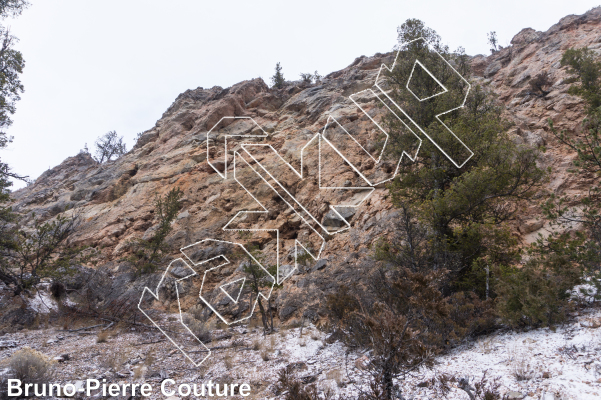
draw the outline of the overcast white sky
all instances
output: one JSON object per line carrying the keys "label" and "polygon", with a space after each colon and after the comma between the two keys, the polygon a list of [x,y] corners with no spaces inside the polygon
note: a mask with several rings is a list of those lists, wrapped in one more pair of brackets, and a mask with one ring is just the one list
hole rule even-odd
{"label": "overcast white sky", "polygon": [[32,4],[20,17],[3,21],[20,40],[16,47],[23,53],[26,63],[22,78],[25,88],[9,133],[16,138],[0,155],[17,172],[35,178],[47,169],[76,154],[87,143],[91,150],[95,138],[112,129],[124,136],[130,149],[137,133],[151,128],[180,92],[196,87],[229,86],[239,81],[261,76],[268,82],[277,61],[281,62],[285,78],[295,80],[301,72],[319,71],[323,75],[347,66],[358,56],[390,51],[396,42],[396,27],[408,18],[418,18],[437,31],[452,49],[462,45],[469,54],[488,53],[487,32],[496,30],[501,45],[507,45],[513,36],[526,26],[543,31],[568,14],[581,14],[599,4],[601,0],[512,0],[489,2],[478,0],[457,1],[355,0],[334,1],[320,0],[287,1],[127,0],[31,0]]}

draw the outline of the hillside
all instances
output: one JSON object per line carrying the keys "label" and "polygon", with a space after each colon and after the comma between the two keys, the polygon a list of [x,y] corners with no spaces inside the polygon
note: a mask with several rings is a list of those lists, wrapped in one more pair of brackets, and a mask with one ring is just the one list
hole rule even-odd
{"label": "hillside", "polygon": [[[316,323],[326,317],[325,300],[335,287],[359,283],[375,266],[372,247],[378,239],[394,233],[397,214],[384,183],[395,175],[395,159],[374,163],[360,151],[376,154],[377,125],[385,113],[377,98],[364,91],[373,87],[382,64],[392,65],[395,52],[358,57],[346,68],[329,74],[316,83],[289,82],[281,89],[270,88],[261,78],[244,81],[230,87],[197,88],[180,94],[152,128],[143,133],[132,150],[115,161],[99,164],[87,153],[81,153],[42,174],[31,185],[12,193],[14,211],[47,220],[59,215],[77,215],[81,222],[71,242],[99,250],[98,264],[78,267],[80,272],[70,279],[71,301],[83,301],[78,292],[87,282],[97,279],[98,308],[116,314],[135,310],[144,287],[166,286],[167,299],[154,302],[152,307],[170,316],[181,308],[193,309],[214,324],[218,320],[196,295],[202,281],[174,282],[187,276],[175,263],[166,283],[161,281],[161,272],[138,278],[127,259],[137,238],[149,238],[156,229],[155,200],[175,187],[183,190],[182,208],[166,241],[172,249],[170,261],[184,256],[198,263],[232,250],[224,241],[260,246],[266,263],[279,266],[278,280],[283,286],[271,292],[270,307],[275,309],[280,324]],[[514,123],[510,132],[513,141],[544,149],[539,166],[551,171],[546,194],[583,196],[599,177],[569,174],[575,154],[566,151],[549,132],[549,118],[557,129],[578,132],[585,114],[583,100],[568,93],[567,72],[558,62],[566,48],[587,46],[601,56],[601,7],[580,16],[566,16],[544,33],[526,27],[511,39],[511,45],[489,56],[477,55],[470,60],[475,76],[473,82],[493,91],[505,108],[504,116]],[[231,264],[203,281],[206,297],[229,322],[248,315],[250,302],[239,305],[223,304],[223,287],[236,281],[242,263]],[[514,236],[525,245],[546,229],[538,205],[532,204],[511,221]],[[340,153],[328,147],[317,148],[315,135],[327,128],[334,138],[344,138],[342,126],[362,149],[346,138]],[[29,324],[36,316],[5,312],[3,322],[15,326]],[[552,84],[544,94],[533,91],[530,81],[545,72]],[[0,296],[0,306],[7,311],[22,307],[19,297]],[[223,242],[205,242],[182,252],[178,250],[209,238]],[[264,168],[263,181],[251,173],[258,167]],[[313,252],[314,258],[294,259],[305,251]],[[317,234],[317,225],[329,231],[333,235]],[[257,144],[252,152],[243,143]],[[309,243],[303,251],[297,244]],[[238,213],[251,210],[262,214]],[[294,170],[304,173],[301,179]]]}

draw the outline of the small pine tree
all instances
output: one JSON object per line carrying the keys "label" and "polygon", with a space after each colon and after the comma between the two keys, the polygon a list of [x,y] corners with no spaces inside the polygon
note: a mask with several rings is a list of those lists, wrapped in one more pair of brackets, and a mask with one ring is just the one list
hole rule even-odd
{"label": "small pine tree", "polygon": [[184,193],[178,188],[172,189],[163,197],[157,195],[155,202],[155,212],[158,218],[159,224],[152,237],[148,239],[139,239],[134,243],[134,252],[129,260],[136,268],[139,274],[152,273],[156,271],[160,265],[166,252],[169,250],[169,246],[164,241],[172,230],[171,224],[175,219],[182,206],[180,200]]}
{"label": "small pine tree", "polygon": [[316,70],[313,76],[313,78],[315,82],[316,83],[320,83],[322,78],[322,77],[318,72],[317,70]]}
{"label": "small pine tree", "polygon": [[258,247],[254,246],[249,249],[250,253],[253,257],[248,256],[246,266],[244,267],[244,271],[248,276],[251,289],[254,297],[256,298],[260,313],[263,326],[263,331],[264,335],[273,332],[273,318],[271,312],[270,298],[267,311],[261,301],[261,292],[273,284],[276,271],[276,266],[270,266],[267,271],[255,262],[256,260],[264,264],[264,257],[261,255]]}
{"label": "small pine tree", "polygon": [[492,31],[488,33],[488,44],[492,45],[491,46],[491,53],[495,54],[498,50],[498,42],[497,35],[496,31]]}
{"label": "small pine tree", "polygon": [[276,63],[275,72],[271,79],[274,87],[279,89],[283,87],[285,83],[285,80],[282,72],[282,68],[280,64],[280,62]]}

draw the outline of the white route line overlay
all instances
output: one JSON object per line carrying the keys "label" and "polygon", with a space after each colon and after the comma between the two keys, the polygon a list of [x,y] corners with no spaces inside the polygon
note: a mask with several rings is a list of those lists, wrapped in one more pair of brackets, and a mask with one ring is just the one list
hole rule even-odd
{"label": "white route line overlay", "polygon": [[[349,98],[385,136],[384,144],[377,159],[330,114],[325,127],[311,138],[301,149],[300,160],[300,172],[282,157],[272,145],[249,142],[239,143],[241,150],[234,152],[233,167],[234,179],[253,199],[263,210],[243,210],[235,214],[221,230],[228,231],[276,231],[276,277],[272,276],[241,243],[214,239],[205,239],[179,249],[190,262],[197,267],[222,256],[225,262],[204,271],[199,297],[225,324],[230,325],[249,319],[253,314],[260,296],[268,300],[276,283],[280,285],[298,269],[299,247],[314,260],[319,260],[326,241],[323,235],[312,227],[310,222],[314,223],[329,236],[350,229],[350,224],[338,211],[335,207],[349,207],[358,208],[371,196],[376,186],[391,180],[397,175],[403,155],[415,162],[423,141],[408,124],[397,116],[402,123],[417,139],[419,143],[414,155],[403,151],[390,178],[372,182],[352,163],[344,155],[326,136],[327,126],[335,122],[378,166],[381,162],[390,136],[387,131],[366,112],[355,98],[362,94],[367,93],[376,98],[391,112],[396,116],[396,112],[379,96],[384,96],[427,138],[459,169],[475,154],[440,120],[440,116],[463,107],[471,88],[470,83],[457,72],[447,60],[428,44],[424,38],[419,38],[402,45],[399,49],[391,68],[382,63],[374,84],[376,91],[370,88],[350,95]],[[467,85],[467,90],[462,103],[456,107],[436,115],[437,120],[467,149],[470,155],[460,165],[440,147],[388,94],[378,83],[384,69],[392,72],[402,49],[412,43],[420,40],[425,42],[426,46],[440,57]],[[229,323],[203,296],[202,292],[207,273],[230,263],[226,256],[222,254],[195,264],[183,251],[186,249],[207,241],[220,242],[238,246],[271,277],[272,284],[268,294],[258,293],[248,316]],[[267,208],[245,187],[236,174],[236,161],[239,158],[256,173],[323,242],[315,255],[299,241],[295,239],[294,259],[294,268],[280,280],[279,239],[279,229],[237,229],[227,227],[241,215],[253,213],[268,213]],[[267,147],[288,166],[298,178],[304,179],[303,163],[306,149],[316,140],[318,141],[318,186],[320,190],[362,190],[368,193],[356,204],[344,204],[330,205],[330,210],[336,214],[345,226],[335,231],[330,231],[293,196],[249,151],[254,145]],[[259,139],[270,137],[253,118],[248,116],[224,116],[207,132],[207,162],[221,178],[227,179],[228,163],[228,154],[227,150],[228,138]],[[367,186],[342,187],[322,186],[321,150],[322,142],[332,148],[359,176]],[[255,134],[224,134],[223,174],[210,160],[210,135],[225,119],[249,119],[263,133]],[[420,102],[430,99],[448,92],[447,88],[416,58],[405,88]],[[185,277],[177,279],[176,283],[199,274],[180,257],[170,263],[160,279],[155,292],[145,287],[137,307],[161,332],[170,341],[196,366],[200,366],[211,354],[210,350],[190,329],[183,321],[178,285],[175,285],[180,316],[180,322],[186,329],[209,353],[199,362],[194,361],[141,307],[145,294],[149,294],[159,301],[159,290],[172,265],[176,262],[183,262],[192,272]],[[408,87],[417,64],[444,90],[422,100]],[[247,278],[240,278],[218,287],[235,305],[239,300]],[[242,157],[240,151],[251,158],[257,166],[277,184],[312,221],[308,221],[259,172]],[[234,284],[242,280],[238,294],[235,299],[223,288]]]}

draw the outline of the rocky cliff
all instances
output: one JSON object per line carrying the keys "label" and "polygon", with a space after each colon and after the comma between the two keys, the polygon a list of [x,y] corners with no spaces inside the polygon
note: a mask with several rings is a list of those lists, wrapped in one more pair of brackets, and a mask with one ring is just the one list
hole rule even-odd
{"label": "rocky cliff", "polygon": [[[346,162],[332,152],[306,158],[307,174],[300,179],[292,169],[303,172],[300,162],[302,149],[311,149],[313,137],[334,119],[349,132],[365,134],[359,142],[366,152],[375,152],[376,124],[383,112],[375,97],[362,97],[357,104],[349,96],[372,87],[381,65],[393,62],[394,53],[358,57],[350,66],[327,75],[317,84],[290,83],[282,89],[270,89],[261,78],[245,81],[228,88],[199,88],[182,93],[151,129],[143,133],[134,148],[118,160],[99,165],[87,154],[82,153],[45,172],[31,185],[13,193],[15,211],[34,212],[38,217],[51,218],[69,208],[66,214],[77,213],[83,222],[72,241],[100,249],[101,259],[98,268],[119,272],[131,240],[151,235],[156,224],[154,213],[154,198],[177,186],[183,191],[183,208],[167,241],[174,248],[173,257],[181,257],[177,249],[207,238],[258,244],[265,250],[269,262],[286,266],[292,274],[275,294],[275,303],[282,320],[303,313],[308,317],[320,315],[320,301],[336,282],[348,282],[361,279],[363,269],[372,267],[370,244],[391,230],[395,214],[384,187],[379,184],[365,201],[364,189],[355,189],[359,175],[380,183],[395,173],[393,163]],[[507,117],[516,123],[511,132],[515,141],[546,147],[541,163],[553,171],[547,188],[552,192],[577,195],[587,190],[593,182],[593,177],[571,175],[567,171],[574,156],[561,148],[548,131],[548,118],[552,119],[557,128],[578,132],[584,113],[580,99],[567,94],[566,71],[558,65],[563,51],[571,47],[587,46],[601,55],[601,7],[582,15],[565,17],[544,33],[526,28],[513,37],[510,46],[488,56],[474,56],[472,62],[476,81],[494,91],[505,106]],[[234,161],[243,175],[243,162],[249,167],[260,165],[279,173],[278,178],[290,198],[274,195],[260,178],[248,178],[251,185],[246,191],[233,174]],[[538,210],[534,205],[516,220],[516,234],[527,242],[544,227],[536,217]],[[318,261],[311,260],[293,272],[295,245],[305,235],[315,250],[323,245]],[[350,223],[350,229],[325,238],[322,243],[311,237],[311,224],[306,223],[293,200],[297,200],[317,222],[333,232],[345,227],[345,220]],[[238,229],[265,229],[248,235],[222,229],[238,212],[245,210],[266,211],[253,217],[249,214],[235,221]],[[551,83],[545,92],[534,92],[529,81],[546,71]],[[244,153],[243,143],[271,144],[237,158],[233,152]],[[360,149],[347,144],[346,151],[359,158]],[[321,190],[320,185],[348,189],[331,192]],[[228,277],[220,277],[214,283],[226,282]],[[222,117],[252,117],[226,120]],[[278,238],[282,242],[278,253],[276,246]]]}

